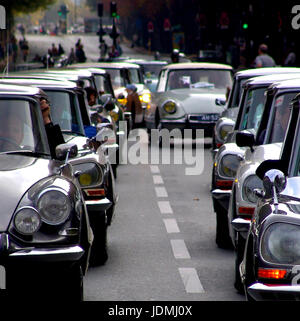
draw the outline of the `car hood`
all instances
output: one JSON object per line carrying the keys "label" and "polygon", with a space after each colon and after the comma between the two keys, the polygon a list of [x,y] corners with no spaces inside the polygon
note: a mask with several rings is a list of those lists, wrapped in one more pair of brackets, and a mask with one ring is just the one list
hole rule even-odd
{"label": "car hood", "polygon": [[2,200],[0,208],[0,231],[6,231],[13,214],[20,200],[24,194],[30,187],[43,178],[44,178],[53,174],[57,168],[54,161],[46,159],[36,158],[20,155],[14,155],[0,154],[0,188],[1,200]]}
{"label": "car hood", "polygon": [[175,101],[185,112],[187,114],[213,113],[221,114],[224,110],[224,106],[220,106],[216,105],[216,99],[226,99],[224,91],[215,89],[190,89],[179,89],[168,91],[164,95],[160,95],[159,101],[159,105],[163,104],[166,100],[171,99]]}
{"label": "car hood", "polygon": [[245,155],[245,160],[248,161],[260,163],[265,160],[270,159],[279,159],[282,143],[272,143],[274,144],[270,144],[260,145],[255,148],[253,153],[249,148],[248,148]]}
{"label": "car hood", "polygon": [[237,117],[239,109],[239,107],[231,107],[233,108],[228,108],[223,111],[221,115],[221,117],[228,118],[235,121]]}

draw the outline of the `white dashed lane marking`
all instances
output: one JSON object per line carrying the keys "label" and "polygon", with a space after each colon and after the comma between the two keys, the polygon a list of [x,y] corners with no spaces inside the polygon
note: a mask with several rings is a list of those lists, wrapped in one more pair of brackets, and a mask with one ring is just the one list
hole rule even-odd
{"label": "white dashed lane marking", "polygon": [[179,268],[179,272],[180,274],[187,293],[203,293],[205,292],[202,285],[195,268]]}
{"label": "white dashed lane marking", "polygon": [[172,241],[171,239],[171,244],[174,256],[177,259],[190,259],[191,257],[189,253],[185,243],[184,240],[180,239],[173,239]]}
{"label": "white dashed lane marking", "polygon": [[156,196],[159,197],[168,197],[168,194],[165,188],[166,187],[161,186],[159,187],[155,187]]}
{"label": "white dashed lane marking", "polygon": [[173,210],[172,209],[169,201],[158,201],[158,204],[161,214],[173,214]]}
{"label": "white dashed lane marking", "polygon": [[179,233],[180,231],[178,226],[177,223],[176,219],[171,218],[169,219],[163,219],[167,232],[168,233]]}

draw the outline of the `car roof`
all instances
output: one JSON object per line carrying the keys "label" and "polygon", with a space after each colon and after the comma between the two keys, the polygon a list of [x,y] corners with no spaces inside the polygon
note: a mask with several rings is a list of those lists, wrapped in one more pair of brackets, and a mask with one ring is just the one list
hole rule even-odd
{"label": "car roof", "polygon": [[[84,69],[86,68],[80,69],[81,68],[76,69],[78,68],[74,68],[74,70],[87,70],[93,74],[105,74],[107,73],[105,69],[98,68],[94,67],[87,67],[89,68]],[[71,68],[70,68],[71,70],[73,69]]]}
{"label": "car roof", "polygon": [[224,64],[214,63],[200,62],[185,62],[181,63],[177,63],[169,64],[163,67],[162,70],[166,70],[169,69],[173,70],[180,69],[220,69],[231,70],[233,69],[232,66]]}
{"label": "car roof", "polygon": [[75,69],[65,69],[55,70],[57,69],[52,70],[52,69],[45,71],[46,73],[53,74],[73,75],[85,76],[86,77],[92,76],[92,73],[87,69],[77,69],[73,68]]}
{"label": "car roof", "polygon": [[275,83],[270,86],[270,88],[284,89],[287,88],[299,88],[300,91],[300,76],[299,74],[299,78],[285,80],[278,82]]}
{"label": "car roof", "polygon": [[132,68],[140,68],[140,66],[136,64],[123,62],[86,62],[88,63],[83,63],[73,64],[72,67],[79,68],[101,68],[105,69],[108,68],[113,69]]}
{"label": "car roof", "polygon": [[148,65],[146,64],[153,65],[167,65],[168,63],[167,61],[159,60],[152,60],[136,59],[128,59],[127,62],[137,64],[141,64]]}
{"label": "car roof", "polygon": [[33,96],[39,94],[40,94],[40,89],[33,87],[20,85],[10,84],[6,84],[0,83],[0,95],[4,95],[2,94],[9,95],[22,95],[20,96],[27,95]]}
{"label": "car roof", "polygon": [[261,76],[269,74],[282,73],[291,73],[298,72],[300,69],[300,68],[294,67],[266,67],[264,68],[257,68],[242,70],[235,73],[235,76],[238,77],[248,77],[248,78],[252,76]]}
{"label": "car roof", "polygon": [[271,84],[275,82],[292,79],[296,78],[300,78],[300,69],[299,67],[299,72],[290,74],[291,73],[283,73],[267,75],[262,76],[258,76],[254,78],[251,78],[245,82],[244,87],[259,85]]}
{"label": "car roof", "polygon": [[[77,88],[76,84],[72,82],[68,81],[64,81],[49,79],[32,78],[28,78],[24,77],[25,78],[19,77],[15,78],[7,77],[5,78],[1,78],[0,81],[1,84],[5,83],[8,84],[17,84],[29,86],[37,86],[45,88],[65,88],[70,89]],[[31,76],[26,76],[29,77]]]}

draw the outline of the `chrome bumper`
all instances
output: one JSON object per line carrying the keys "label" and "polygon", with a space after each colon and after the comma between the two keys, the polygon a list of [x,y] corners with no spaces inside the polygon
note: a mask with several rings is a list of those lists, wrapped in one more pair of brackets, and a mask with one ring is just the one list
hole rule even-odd
{"label": "chrome bumper", "polygon": [[230,190],[227,190],[215,189],[211,191],[212,197],[213,197],[218,200],[226,200],[230,198],[232,192],[231,188]]}
{"label": "chrome bumper", "polygon": [[247,288],[247,291],[250,296],[255,300],[259,301],[282,300],[288,300],[290,301],[297,300],[297,302],[300,298],[300,285],[275,285],[270,286],[257,282]]}
{"label": "chrome bumper", "polygon": [[109,199],[105,198],[104,199],[98,200],[85,200],[85,204],[86,204],[88,212],[91,211],[91,212],[104,211],[108,209],[112,204],[112,203]]}

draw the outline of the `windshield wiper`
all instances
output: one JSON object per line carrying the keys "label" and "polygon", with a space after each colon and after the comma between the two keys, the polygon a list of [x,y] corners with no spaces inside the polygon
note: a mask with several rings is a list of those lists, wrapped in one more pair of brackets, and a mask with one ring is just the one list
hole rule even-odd
{"label": "windshield wiper", "polygon": [[14,151],[10,151],[0,153],[2,154],[9,154],[18,155],[18,154],[26,156],[40,157],[43,156],[50,156],[50,153],[39,152],[28,150],[18,150]]}

